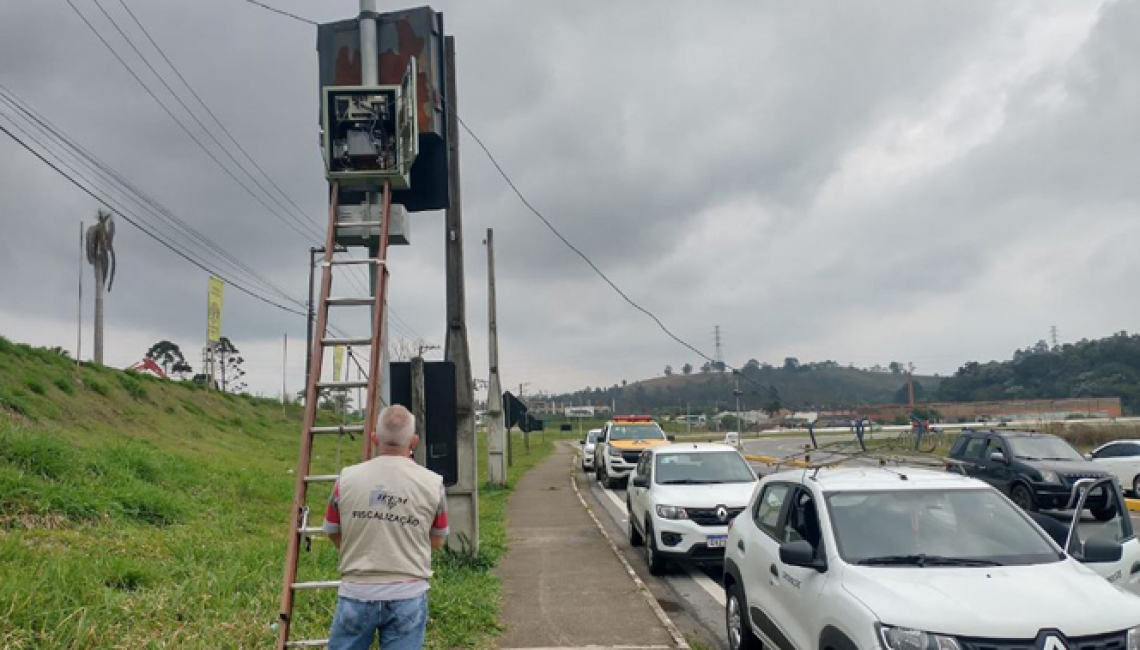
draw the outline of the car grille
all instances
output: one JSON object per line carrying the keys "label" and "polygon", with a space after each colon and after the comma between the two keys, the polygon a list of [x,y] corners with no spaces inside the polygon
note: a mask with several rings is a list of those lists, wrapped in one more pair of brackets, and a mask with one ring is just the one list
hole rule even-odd
{"label": "car grille", "polygon": [[1085,471],[1083,472],[1066,472],[1061,475],[1067,485],[1071,485],[1081,479],[1091,478],[1092,479],[1099,479],[1104,478],[1109,475],[1103,472],[1091,471]]}
{"label": "car grille", "polygon": [[641,453],[640,451],[623,451],[622,456],[623,460],[628,463],[636,463],[639,461]]}
{"label": "car grille", "polygon": [[[1117,632],[1111,634],[1081,637],[1074,637],[1065,639],[1067,646],[1070,650],[1125,650],[1127,642],[1127,632]],[[977,639],[967,638],[959,638],[963,650],[1037,650],[1038,640]]]}
{"label": "car grille", "polygon": [[685,508],[688,518],[695,523],[703,526],[724,525],[730,520],[742,512],[744,508],[726,508],[728,514],[727,518],[723,521],[718,518],[716,512],[717,508]]}

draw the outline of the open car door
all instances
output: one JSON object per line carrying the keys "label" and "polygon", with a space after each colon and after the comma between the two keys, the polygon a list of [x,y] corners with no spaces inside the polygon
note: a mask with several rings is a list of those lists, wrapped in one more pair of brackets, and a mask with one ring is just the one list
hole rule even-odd
{"label": "open car door", "polygon": [[[1068,554],[1080,561],[1112,583],[1135,594],[1140,595],[1140,542],[1137,538],[1120,487],[1115,478],[1106,477],[1099,479],[1081,479],[1074,486],[1069,506],[1074,508],[1064,548]],[[1098,501],[1103,499],[1116,512],[1112,518],[1102,522],[1083,517],[1090,500],[1099,507],[1103,506]],[[1114,544],[1122,547],[1118,558],[1112,559],[1115,553],[1110,550]]]}

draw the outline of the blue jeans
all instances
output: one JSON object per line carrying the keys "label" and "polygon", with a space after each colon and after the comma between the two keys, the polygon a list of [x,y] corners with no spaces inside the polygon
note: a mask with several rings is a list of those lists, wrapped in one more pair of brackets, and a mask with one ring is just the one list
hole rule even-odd
{"label": "blue jeans", "polygon": [[428,611],[427,593],[414,599],[371,602],[339,597],[330,634],[328,650],[368,650],[378,631],[380,638],[380,645],[383,650],[418,650],[423,647]]}

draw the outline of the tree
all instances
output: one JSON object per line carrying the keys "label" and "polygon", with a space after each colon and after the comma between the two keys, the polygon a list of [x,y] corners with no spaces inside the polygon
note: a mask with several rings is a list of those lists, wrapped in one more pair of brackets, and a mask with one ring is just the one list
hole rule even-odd
{"label": "tree", "polygon": [[787,371],[795,371],[799,369],[800,364],[797,358],[793,357],[787,357],[784,361],[783,369]]}
{"label": "tree", "polygon": [[217,348],[219,366],[221,374],[220,385],[223,392],[241,393],[246,387],[246,383],[242,380],[246,373],[242,367],[244,360],[239,351],[228,338],[223,336],[219,341]]}
{"label": "tree", "polygon": [[183,359],[175,362],[171,367],[170,372],[176,376],[179,380],[184,380],[187,374],[193,373],[193,369],[191,365]]}
{"label": "tree", "polygon": [[891,361],[888,365],[889,371],[893,374],[898,375],[902,374],[903,369],[903,365],[896,361]]}
{"label": "tree", "polygon": [[693,370],[693,366],[689,363],[685,363],[682,367],[682,373],[685,375],[690,375]]}
{"label": "tree", "polygon": [[664,371],[665,376],[672,376],[673,374],[673,369],[671,365],[666,365]]}
{"label": "tree", "polygon": [[774,417],[783,407],[781,397],[778,390],[774,387],[770,387],[768,391],[769,395],[763,409],[770,417]]}
{"label": "tree", "polygon": [[722,373],[726,371],[726,366],[725,362],[721,361],[716,361],[712,363],[712,368],[718,372]]}
{"label": "tree", "polygon": [[750,370],[760,370],[760,362],[756,359],[753,358],[748,360],[745,365],[743,369]]}
{"label": "tree", "polygon": [[710,373],[713,367],[711,362],[706,361],[701,367],[700,371],[705,374]]}
{"label": "tree", "polygon": [[97,213],[97,223],[86,230],[85,237],[85,250],[87,262],[93,266],[95,278],[94,341],[94,362],[103,364],[104,289],[109,293],[112,287],[116,268],[116,261],[113,245],[115,227],[111,212],[100,209]]}
{"label": "tree", "polygon": [[145,358],[153,361],[162,367],[165,373],[169,375],[180,363],[187,368],[186,372],[191,370],[186,363],[184,356],[178,345],[167,340],[161,340],[151,346],[149,350],[144,354]]}
{"label": "tree", "polygon": [[[903,384],[895,394],[893,400],[897,404],[909,404],[909,388],[908,384]],[[925,389],[919,381],[914,380],[914,398],[916,403],[922,401],[927,397]]]}

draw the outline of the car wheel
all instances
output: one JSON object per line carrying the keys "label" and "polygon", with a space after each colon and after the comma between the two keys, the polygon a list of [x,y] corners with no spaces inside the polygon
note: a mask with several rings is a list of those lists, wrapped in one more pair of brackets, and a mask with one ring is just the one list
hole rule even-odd
{"label": "car wheel", "polygon": [[1099,508],[1091,509],[1091,512],[1096,520],[1102,522],[1106,522],[1112,520],[1116,515],[1116,507],[1109,505],[1103,508]]}
{"label": "car wheel", "polygon": [[657,576],[664,575],[667,561],[659,553],[656,546],[655,535],[651,526],[647,523],[645,529],[645,534],[644,547],[646,560],[650,574]]}
{"label": "car wheel", "polygon": [[1136,498],[1140,499],[1140,474],[1133,478],[1132,486],[1133,496]]}
{"label": "car wheel", "polygon": [[[636,529],[633,515],[629,514],[628,518],[628,537],[630,545],[634,547],[641,547],[644,543],[644,539],[641,533]],[[633,513],[632,512],[627,501],[627,513]]]}
{"label": "car wheel", "polygon": [[760,650],[762,646],[761,642],[755,637],[748,622],[747,607],[742,588],[739,584],[734,583],[728,588],[726,606],[726,629],[730,650]]}
{"label": "car wheel", "polygon": [[1033,512],[1037,510],[1037,505],[1034,497],[1029,488],[1022,484],[1018,484],[1013,487],[1011,491],[1011,500],[1022,509],[1028,512]]}

